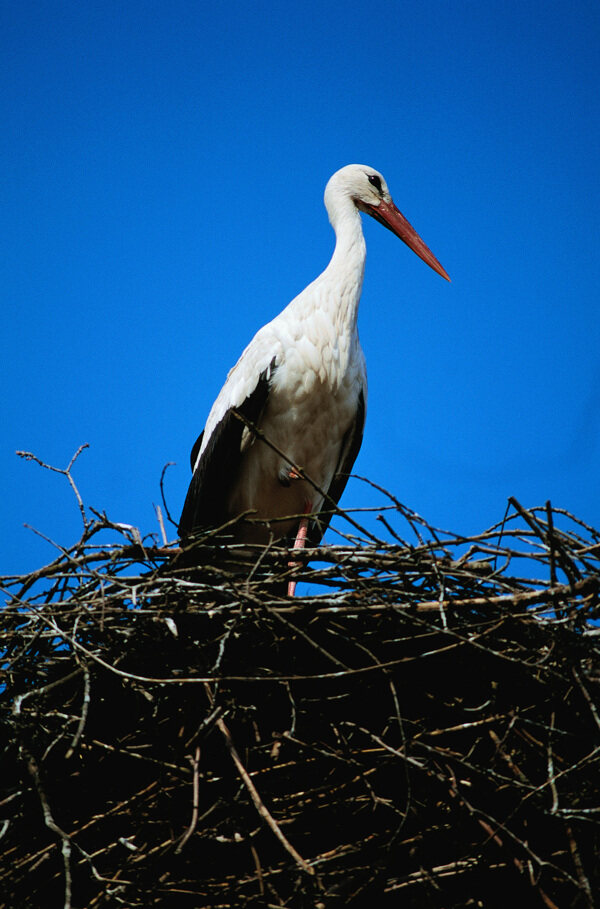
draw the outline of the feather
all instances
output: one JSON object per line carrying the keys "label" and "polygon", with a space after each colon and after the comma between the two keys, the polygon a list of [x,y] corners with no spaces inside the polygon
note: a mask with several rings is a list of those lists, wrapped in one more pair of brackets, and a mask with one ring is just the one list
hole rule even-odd
{"label": "feather", "polygon": [[[358,405],[354,422],[345,435],[341,448],[339,461],[332,481],[327,493],[329,499],[338,504],[347,484],[351,471],[360,449],[362,442],[366,414],[365,399],[362,388],[359,394]],[[331,502],[326,500],[317,520],[313,522],[309,530],[308,538],[312,546],[318,546],[328,527],[332,516],[335,513],[331,506]]]}
{"label": "feather", "polygon": [[200,435],[192,449],[191,458],[192,467],[196,464],[183,508],[178,528],[180,537],[186,537],[196,531],[225,524],[231,517],[227,510],[228,493],[236,479],[243,456],[242,437],[247,430],[247,424],[241,417],[253,424],[257,424],[267,403],[272,376],[275,368],[275,358],[269,367],[261,373],[254,389],[239,406],[229,408],[211,434],[198,461],[196,462],[202,443],[204,432]]}

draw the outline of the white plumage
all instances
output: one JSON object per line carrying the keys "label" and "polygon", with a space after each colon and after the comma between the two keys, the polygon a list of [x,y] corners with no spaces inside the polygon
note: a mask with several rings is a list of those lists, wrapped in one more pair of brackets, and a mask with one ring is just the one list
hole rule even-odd
{"label": "white plumage", "polygon": [[[200,529],[218,526],[248,511],[253,517],[235,524],[234,539],[247,542],[265,542],[299,532],[297,543],[302,546],[307,531],[311,540],[318,543],[330,517],[317,518],[321,509],[328,510],[322,491],[337,503],[361,444],[367,389],[365,362],[358,336],[357,317],[363,279],[366,250],[359,211],[367,212],[393,231],[445,279],[448,275],[393,203],[383,176],[368,166],[348,165],[331,176],[325,191],[325,205],[336,236],[335,250],[328,267],[275,318],[258,331],[230,373],[209,414],[205,427],[192,452],[193,475],[178,530],[183,538]],[[251,432],[254,425],[275,448]],[[297,474],[291,465],[297,466],[313,483]],[[303,513],[315,517],[300,520]]]}

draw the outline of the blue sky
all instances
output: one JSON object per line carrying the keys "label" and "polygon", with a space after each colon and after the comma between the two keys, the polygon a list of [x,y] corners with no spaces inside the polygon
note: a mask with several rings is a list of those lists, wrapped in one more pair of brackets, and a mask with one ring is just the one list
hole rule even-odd
{"label": "blue sky", "polygon": [[[600,6],[592,2],[319,2],[34,2],[0,3],[2,230],[1,285],[3,289],[2,572],[31,570],[54,556],[52,548],[23,527],[26,522],[65,546],[81,533],[77,506],[64,478],[17,459],[15,449],[28,450],[62,468],[82,442],[90,443],[73,472],[86,503],[146,532],[158,530],[153,508],[164,463],[175,460],[164,481],[170,509],[178,517],[189,480],[189,450],[226,375],[253,333],[325,267],[334,244],[321,197],[330,173],[350,162],[370,164],[383,172],[397,204],[450,273],[453,284],[446,284],[375,221],[365,224],[368,255],[359,326],[369,368],[369,408],[364,445],[355,467],[435,524],[473,534],[502,517],[509,494],[530,506],[551,501],[600,526],[600,312],[595,263],[600,225]],[[382,496],[352,481],[342,501],[347,506],[377,505]]]}

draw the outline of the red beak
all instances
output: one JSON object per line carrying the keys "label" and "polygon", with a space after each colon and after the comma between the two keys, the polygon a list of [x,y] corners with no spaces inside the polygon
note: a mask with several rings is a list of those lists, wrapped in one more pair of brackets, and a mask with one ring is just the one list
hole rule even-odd
{"label": "red beak", "polygon": [[411,225],[390,199],[389,203],[382,200],[378,206],[364,204],[364,210],[390,230],[397,236],[427,264],[442,277],[450,281],[448,274]]}

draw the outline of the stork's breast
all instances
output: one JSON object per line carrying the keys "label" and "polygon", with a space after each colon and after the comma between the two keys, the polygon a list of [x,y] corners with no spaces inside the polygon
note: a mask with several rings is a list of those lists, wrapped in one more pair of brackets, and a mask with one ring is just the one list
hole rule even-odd
{"label": "stork's breast", "polygon": [[[345,436],[356,418],[359,396],[365,382],[364,361],[359,347],[343,366],[339,353],[314,357],[310,345],[303,344],[288,347],[272,376],[267,404],[260,421],[260,428],[273,447],[261,442],[253,442],[245,452],[240,471],[230,497],[229,506],[232,515],[254,509],[257,517],[266,519],[301,513],[310,501],[311,510],[319,510],[323,501],[310,482],[296,479],[286,486],[280,479],[289,473],[291,463],[303,469],[312,481],[325,491],[329,488],[338,464]],[[277,525],[276,531],[282,535],[293,529],[293,522],[289,525],[282,523]]]}
{"label": "stork's breast", "polygon": [[293,354],[286,362],[285,366],[275,374],[268,406],[264,415],[263,430],[291,460],[303,468],[319,483],[329,482],[338,460],[343,439],[355,418],[362,378],[360,362],[342,369],[339,352],[327,347],[318,355],[314,354],[315,347],[308,341],[295,347]]}

